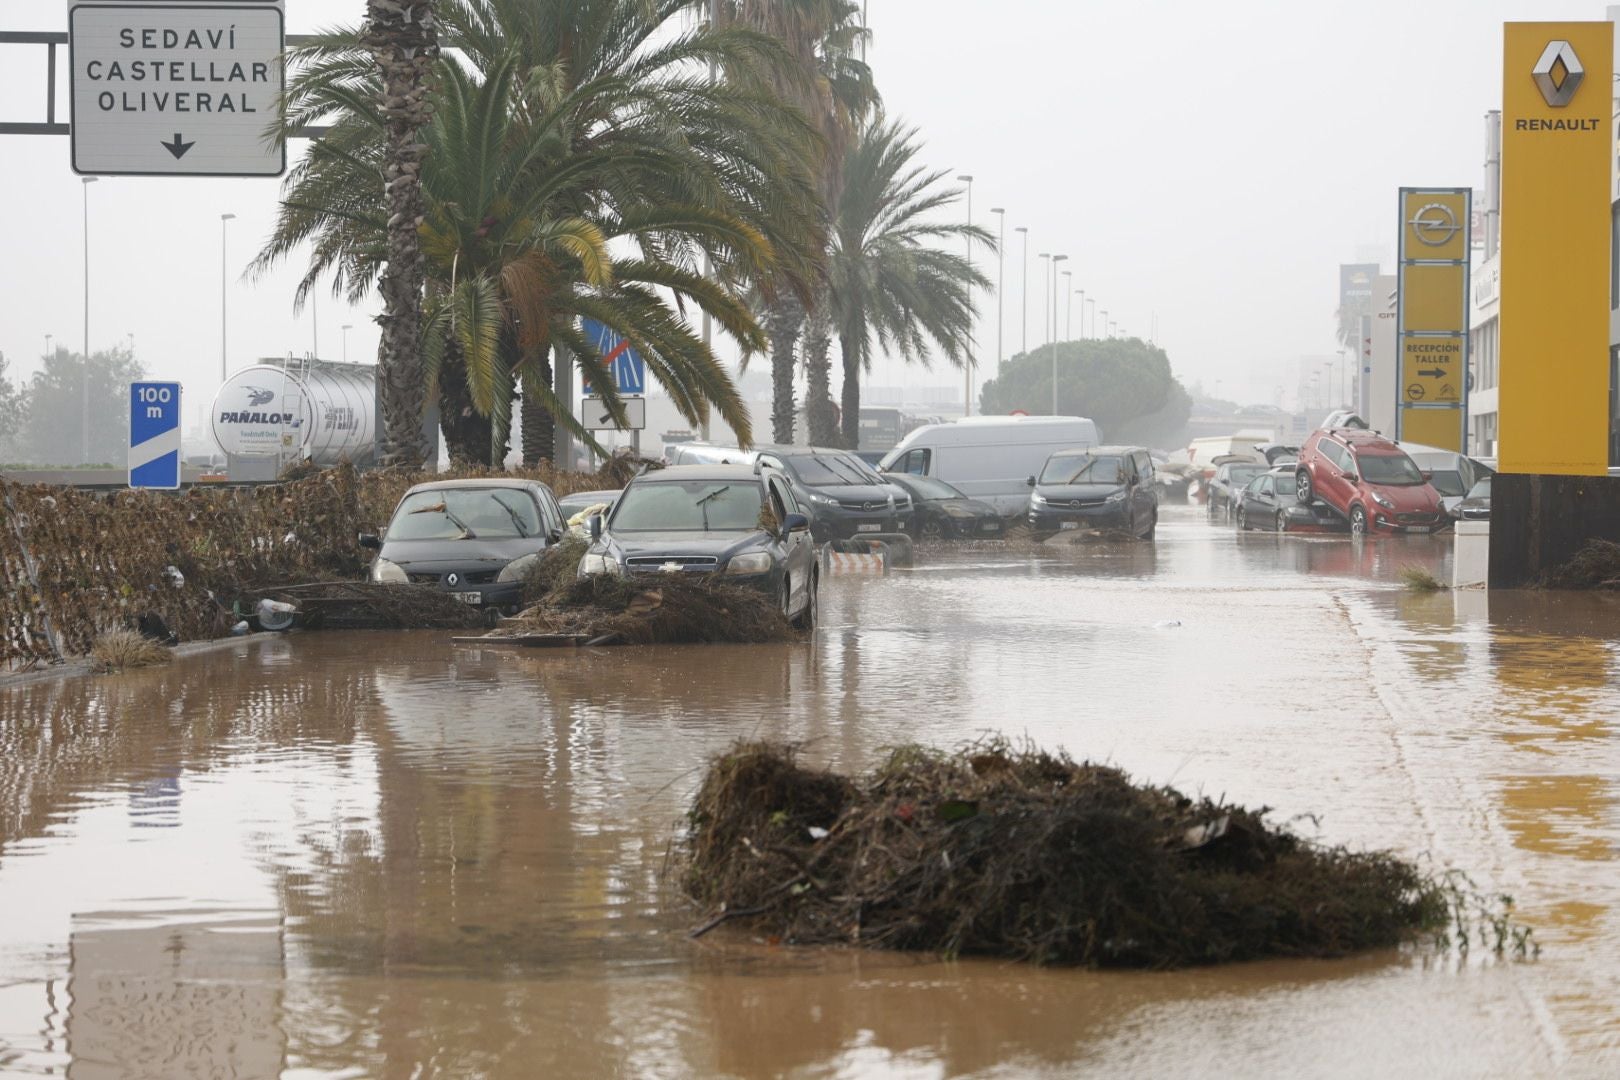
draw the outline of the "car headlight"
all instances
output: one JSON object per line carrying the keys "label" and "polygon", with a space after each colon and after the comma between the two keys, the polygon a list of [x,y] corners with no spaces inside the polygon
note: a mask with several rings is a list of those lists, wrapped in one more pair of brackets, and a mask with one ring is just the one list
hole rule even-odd
{"label": "car headlight", "polygon": [[500,572],[497,577],[497,582],[509,582],[520,581],[526,578],[539,561],[540,553],[533,553],[518,558],[507,564]]}
{"label": "car headlight", "polygon": [[1032,506],[1047,506],[1048,500],[1038,492],[1032,492],[1030,496],[1030,501]]}
{"label": "car headlight", "polygon": [[817,492],[812,491],[808,493],[809,501],[818,505],[833,506],[838,505],[837,499]]}
{"label": "car headlight", "polygon": [[405,571],[398,564],[378,556],[374,561],[371,568],[371,581],[378,583],[408,583],[409,579]]}
{"label": "car headlight", "polygon": [[1381,493],[1373,493],[1373,499],[1378,505],[1388,510],[1395,510],[1395,505],[1393,501]]}
{"label": "car headlight", "polygon": [[1106,497],[1106,501],[1110,503],[1115,503],[1124,501],[1128,495],[1128,491],[1121,489],[1111,493]]}
{"label": "car headlight", "polygon": [[751,552],[734,556],[729,560],[726,570],[726,574],[753,574],[766,572],[770,570],[772,565],[772,556],[767,552]]}
{"label": "car headlight", "polygon": [[587,576],[595,574],[620,574],[620,567],[618,561],[604,554],[588,553],[582,557],[578,572],[579,576]]}

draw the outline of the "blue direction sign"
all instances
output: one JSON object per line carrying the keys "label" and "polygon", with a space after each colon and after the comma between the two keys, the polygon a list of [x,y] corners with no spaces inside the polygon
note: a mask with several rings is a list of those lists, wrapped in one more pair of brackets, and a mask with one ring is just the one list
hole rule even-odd
{"label": "blue direction sign", "polygon": [[177,382],[136,382],[131,384],[130,401],[130,446],[128,455],[129,487],[136,488],[178,489],[181,476],[181,443],[180,420],[181,384]]}
{"label": "blue direction sign", "polygon": [[[645,362],[639,353],[615,331],[596,320],[581,318],[582,332],[601,357],[604,365],[612,370],[619,395],[639,396],[645,394]],[[589,379],[584,379],[582,389],[584,396],[595,396],[595,391]]]}

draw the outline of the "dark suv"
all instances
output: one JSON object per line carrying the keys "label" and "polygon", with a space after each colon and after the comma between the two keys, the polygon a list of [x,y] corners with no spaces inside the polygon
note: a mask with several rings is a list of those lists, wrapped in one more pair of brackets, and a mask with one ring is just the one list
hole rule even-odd
{"label": "dark suv", "polygon": [[1296,499],[1305,506],[1318,497],[1350,522],[1352,535],[1360,536],[1373,532],[1430,532],[1452,523],[1442,508],[1440,497],[1405,451],[1376,432],[1351,428],[1320,429],[1309,437],[1301,451],[1295,474]]}
{"label": "dark suv", "polygon": [[1082,528],[1119,530],[1148,540],[1155,536],[1158,504],[1154,483],[1154,470],[1149,451],[1140,447],[1107,446],[1061,451],[1050,455],[1038,477],[1029,477],[1028,521],[1032,534],[1041,539],[1061,531]]}
{"label": "dark suv", "polygon": [[757,466],[778,470],[785,476],[801,508],[810,515],[812,535],[816,543],[853,538],[858,535],[907,533],[911,529],[913,509],[910,493],[890,483],[852,453],[836,449],[773,446],[758,449]]}

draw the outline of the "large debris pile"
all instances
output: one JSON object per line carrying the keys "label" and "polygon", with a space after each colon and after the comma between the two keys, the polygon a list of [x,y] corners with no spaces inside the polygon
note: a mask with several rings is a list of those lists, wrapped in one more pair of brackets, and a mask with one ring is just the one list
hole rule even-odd
{"label": "large debris pile", "polygon": [[773,599],[756,590],[724,583],[707,575],[651,574],[623,577],[603,574],[578,579],[575,572],[586,545],[578,541],[566,541],[547,552],[525,583],[525,599],[532,603],[512,619],[505,620],[487,637],[545,644],[547,639],[599,644],[707,643],[761,643],[793,640],[796,633]]}
{"label": "large debris pile", "polygon": [[1620,589],[1620,543],[1592,537],[1581,550],[1566,563],[1544,573],[1539,583],[1542,588],[1582,590],[1609,590]]}
{"label": "large debris pile", "polygon": [[856,780],[800,766],[789,746],[741,743],[713,763],[691,808],[685,881],[688,894],[717,914],[700,932],[733,918],[796,944],[844,943],[1092,966],[1168,967],[1276,956],[1333,956],[1398,943],[1415,932],[1446,925],[1445,889],[1394,855],[1321,847],[1265,823],[1264,813],[1131,783],[1121,771],[993,741],[951,754],[904,746],[868,776]]}

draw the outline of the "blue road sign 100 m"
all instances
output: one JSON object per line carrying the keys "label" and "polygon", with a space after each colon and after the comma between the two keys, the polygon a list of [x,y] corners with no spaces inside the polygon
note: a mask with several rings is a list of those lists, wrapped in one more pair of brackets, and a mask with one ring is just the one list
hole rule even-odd
{"label": "blue road sign 100 m", "polygon": [[177,382],[134,382],[130,389],[129,487],[135,488],[178,489],[181,477],[181,442],[180,419],[181,384]]}

